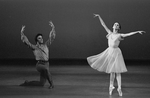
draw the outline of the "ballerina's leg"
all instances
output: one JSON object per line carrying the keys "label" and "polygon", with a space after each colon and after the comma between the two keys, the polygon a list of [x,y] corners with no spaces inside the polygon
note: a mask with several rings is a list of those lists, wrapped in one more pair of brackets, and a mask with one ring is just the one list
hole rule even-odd
{"label": "ballerina's leg", "polygon": [[118,89],[117,90],[119,94],[119,96],[122,96],[121,83],[121,73],[117,73],[117,77],[116,75],[118,85]]}
{"label": "ballerina's leg", "polygon": [[115,89],[114,85],[115,73],[110,73],[110,82],[109,91],[109,95],[113,95],[112,94],[113,89]]}

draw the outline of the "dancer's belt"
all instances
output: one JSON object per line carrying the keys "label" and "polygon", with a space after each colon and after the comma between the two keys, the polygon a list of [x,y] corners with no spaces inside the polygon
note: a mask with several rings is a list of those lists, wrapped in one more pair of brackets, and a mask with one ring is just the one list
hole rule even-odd
{"label": "dancer's belt", "polygon": [[50,61],[42,60],[38,60],[39,63],[48,63]]}

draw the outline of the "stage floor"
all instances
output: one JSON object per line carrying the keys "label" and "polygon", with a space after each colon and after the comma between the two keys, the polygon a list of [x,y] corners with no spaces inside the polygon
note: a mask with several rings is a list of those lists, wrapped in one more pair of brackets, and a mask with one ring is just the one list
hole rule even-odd
{"label": "stage floor", "polygon": [[[122,86],[123,96],[119,97],[116,88],[113,92],[112,96],[109,96],[108,92],[109,82],[109,74],[99,72],[93,69],[88,65],[56,65],[50,66],[50,70],[52,75],[53,75],[54,85],[55,85],[54,89],[48,89],[48,83],[43,87],[26,87],[18,86],[26,80],[38,80],[39,78],[39,74],[36,70],[34,66],[20,65],[21,66],[9,65],[1,65],[0,68],[0,98],[146,98],[150,98],[150,66],[146,65],[137,65],[139,66],[133,65],[131,66],[127,65],[128,72],[122,74]],[[117,89],[117,84],[115,79],[115,85]]]}

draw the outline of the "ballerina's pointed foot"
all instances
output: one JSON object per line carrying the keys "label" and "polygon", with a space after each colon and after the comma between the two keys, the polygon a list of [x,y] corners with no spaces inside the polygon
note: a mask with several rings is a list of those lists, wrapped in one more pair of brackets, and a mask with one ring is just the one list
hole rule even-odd
{"label": "ballerina's pointed foot", "polygon": [[114,87],[115,86],[109,88],[109,95],[112,95],[112,91],[116,88]]}
{"label": "ballerina's pointed foot", "polygon": [[120,96],[124,95],[122,94],[122,90],[121,89],[117,89],[117,90],[119,94],[119,96]]}

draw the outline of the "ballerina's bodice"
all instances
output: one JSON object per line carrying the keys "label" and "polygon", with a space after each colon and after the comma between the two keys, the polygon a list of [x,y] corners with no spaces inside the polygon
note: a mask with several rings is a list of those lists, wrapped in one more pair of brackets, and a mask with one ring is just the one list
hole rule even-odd
{"label": "ballerina's bodice", "polygon": [[108,38],[108,46],[114,48],[118,48],[118,47],[120,43],[121,35],[120,34],[116,34],[110,33],[112,34],[109,34],[107,38]]}

